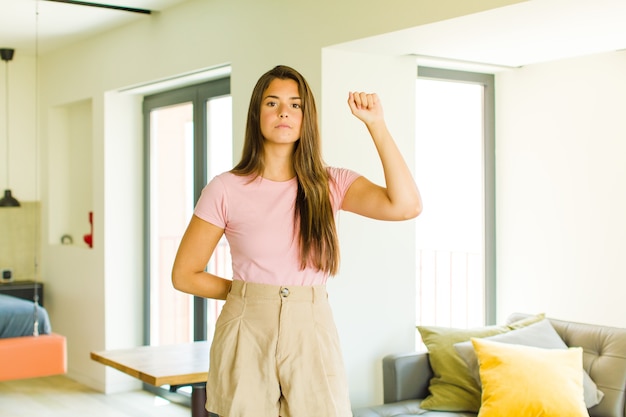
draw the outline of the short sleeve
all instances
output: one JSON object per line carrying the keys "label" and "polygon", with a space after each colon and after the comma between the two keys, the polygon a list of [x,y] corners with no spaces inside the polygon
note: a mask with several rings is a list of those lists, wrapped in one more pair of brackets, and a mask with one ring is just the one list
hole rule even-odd
{"label": "short sleeve", "polygon": [[328,167],[328,172],[331,179],[330,188],[332,199],[333,210],[337,211],[341,208],[346,193],[354,181],[362,175],[348,169],[342,168]]}
{"label": "short sleeve", "polygon": [[217,176],[206,185],[203,190],[194,210],[194,214],[201,219],[221,228],[225,228],[227,223],[227,198],[225,186],[221,178]]}

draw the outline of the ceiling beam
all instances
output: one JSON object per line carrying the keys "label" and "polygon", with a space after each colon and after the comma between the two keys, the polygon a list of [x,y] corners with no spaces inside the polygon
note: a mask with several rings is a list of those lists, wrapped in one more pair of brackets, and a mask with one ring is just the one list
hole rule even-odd
{"label": "ceiling beam", "polygon": [[122,6],[97,3],[75,0],[45,0],[48,1],[77,5],[95,7],[124,11],[136,13],[147,14],[151,14],[152,12],[151,10],[138,8],[134,8]]}

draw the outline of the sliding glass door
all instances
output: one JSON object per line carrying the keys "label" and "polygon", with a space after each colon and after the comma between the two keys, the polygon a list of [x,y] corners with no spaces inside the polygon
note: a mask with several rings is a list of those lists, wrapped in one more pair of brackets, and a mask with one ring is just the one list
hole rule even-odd
{"label": "sliding glass door", "polygon": [[[146,171],[145,200],[146,204],[145,299],[145,343],[149,345],[159,345],[190,342],[196,340],[206,340],[212,333],[212,326],[219,307],[217,303],[182,293],[174,289],[171,283],[171,269],[180,240],[191,217],[195,203],[207,181],[218,173],[230,169],[232,162],[231,99],[229,89],[229,79],[222,79],[149,96],[144,99],[144,119],[146,135]],[[228,248],[224,240],[220,245],[217,256],[213,258],[208,266],[228,277],[230,264]]]}

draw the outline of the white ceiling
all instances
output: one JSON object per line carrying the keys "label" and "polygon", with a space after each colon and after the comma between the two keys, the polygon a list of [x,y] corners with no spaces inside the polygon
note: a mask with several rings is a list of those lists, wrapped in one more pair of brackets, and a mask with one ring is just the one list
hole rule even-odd
{"label": "white ceiling", "polygon": [[416,55],[418,62],[424,65],[434,65],[471,70],[472,63],[489,64],[476,66],[488,67],[497,72],[499,66],[503,69],[573,57],[626,49],[626,0],[532,0],[512,5],[404,30],[344,44],[338,47],[358,52],[379,53],[397,55]]}
{"label": "white ceiling", "polygon": [[[148,19],[151,15],[139,13],[43,0],[0,0],[0,48],[14,48],[16,56],[20,54],[34,55],[37,48],[40,53],[46,52],[118,26],[126,24],[138,19]],[[88,2],[148,10],[157,13],[184,0],[83,0]]]}
{"label": "white ceiling", "polygon": [[[440,62],[451,61],[474,62],[515,67],[533,63],[595,53],[626,49],[626,0],[531,0],[513,5],[344,44],[339,47],[357,51],[399,55],[414,54],[427,65],[434,55]],[[43,53],[138,19],[149,19],[151,15],[40,0],[0,0],[0,47],[15,48],[17,57],[20,53],[34,54],[36,48]],[[152,10],[156,13],[186,0],[89,0],[95,2]]]}

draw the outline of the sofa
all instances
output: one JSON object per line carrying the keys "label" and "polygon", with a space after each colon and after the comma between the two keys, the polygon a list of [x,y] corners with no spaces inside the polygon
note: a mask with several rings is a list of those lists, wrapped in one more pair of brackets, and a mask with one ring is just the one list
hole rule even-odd
{"label": "sofa", "polygon": [[[584,413],[592,417],[626,417],[625,401],[626,397],[626,329],[592,324],[579,323],[550,318],[545,318],[567,346],[562,351],[574,351],[582,352],[582,367],[595,384],[601,395],[596,405],[589,407],[582,404]],[[430,386],[435,375],[432,369],[428,352],[409,352],[389,355],[382,359],[383,375],[383,404],[353,409],[353,417],[404,417],[415,416],[438,417],[474,417],[478,415],[477,410],[467,411],[463,410],[427,409],[421,408],[422,403],[431,393]],[[515,313],[508,318],[507,323],[514,323],[531,316],[527,314]],[[499,384],[511,393],[520,388],[514,384]],[[483,346],[488,342],[473,339],[474,347]],[[480,379],[489,375],[480,370]],[[482,413],[486,403],[482,402],[479,406]],[[502,346],[502,344],[492,343],[488,346]],[[521,347],[526,350],[537,349],[533,347]],[[461,344],[455,344],[458,353]],[[491,381],[485,380],[481,389],[485,389],[485,383]],[[551,384],[555,387],[567,384]],[[517,349],[515,345],[507,349]],[[486,401],[483,393],[482,401]],[[535,415],[550,415],[539,413]],[[496,339],[500,334],[491,338]],[[575,415],[567,413],[562,415]],[[482,359],[487,362],[483,355]],[[489,413],[495,415],[499,413]]]}

